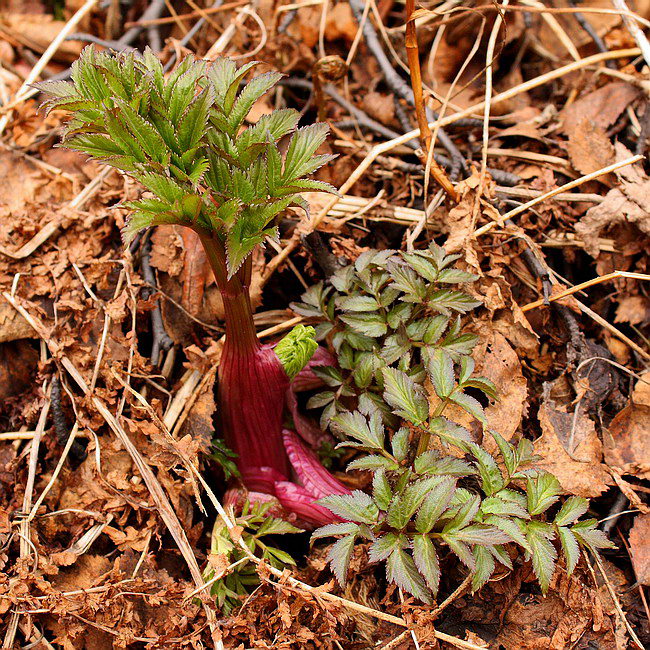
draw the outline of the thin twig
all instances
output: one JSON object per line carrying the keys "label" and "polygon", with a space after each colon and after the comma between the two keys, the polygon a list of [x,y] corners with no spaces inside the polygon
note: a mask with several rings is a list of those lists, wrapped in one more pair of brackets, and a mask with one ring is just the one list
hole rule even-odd
{"label": "thin twig", "polygon": [[[152,363],[156,366],[160,364],[161,353],[171,348],[174,343],[170,336],[166,332],[163,321],[160,303],[156,297],[154,307],[151,313],[152,334],[153,338],[151,356]],[[157,287],[156,277],[150,262],[150,258],[152,246],[151,238],[147,237],[142,248],[141,261],[141,268],[144,279],[149,286]],[[145,299],[149,299],[154,292],[146,288],[142,291]]]}
{"label": "thin twig", "polygon": [[[618,271],[600,276],[566,289],[553,296],[548,297],[548,301],[552,301],[559,300],[590,287],[613,279],[622,278],[650,281],[650,275],[632,272]],[[524,312],[528,311],[546,304],[544,300],[538,300],[525,305],[520,309]]]}
{"label": "thin twig", "polygon": [[476,238],[488,232],[498,225],[502,225],[509,219],[524,212],[530,208],[562,192],[565,192],[578,186],[607,174],[620,168],[643,160],[643,156],[636,155],[621,161],[612,164],[565,184],[535,198],[502,215],[500,215],[493,221],[479,228],[473,233],[472,238]]}
{"label": "thin twig", "polygon": [[70,454],[75,461],[82,461],[86,456],[86,450],[83,444],[70,435],[70,427],[68,423],[62,407],[61,400],[62,395],[60,378],[56,372],[52,378],[51,387],[51,393],[50,397],[51,401],[52,416],[56,437],[60,445],[65,448],[69,443],[71,445]]}
{"label": "thin twig", "polygon": [[480,181],[482,187],[484,185],[487,168],[487,155],[489,136],[489,122],[491,107],[493,86],[492,82],[493,78],[493,66],[495,58],[494,54],[497,40],[499,33],[504,22],[504,15],[503,10],[509,4],[509,0],[503,0],[498,12],[488,40],[488,44],[486,52],[486,60],[485,77],[486,75],[482,139]]}
{"label": "thin twig", "polygon": [[452,200],[457,203],[461,200],[459,194],[442,168],[432,159],[429,164],[429,153],[433,146],[431,129],[428,124],[423,94],[423,89],[416,30],[413,16],[415,9],[415,0],[406,0],[405,10],[406,14],[406,21],[405,44],[411,78],[412,92],[417,121],[420,129],[420,139],[422,150],[421,160],[425,166],[430,164],[431,172],[434,178]]}
{"label": "thin twig", "polygon": [[[412,90],[397,72],[388,58],[382,46],[372,22],[368,19],[363,24],[363,32],[368,48],[376,59],[380,67],[388,85],[392,90],[411,105],[415,106],[415,98]],[[438,135],[441,144],[448,152],[458,167],[462,167],[464,160],[458,149],[445,131],[440,128]],[[349,0],[354,15],[358,23],[361,24],[364,10],[364,0]],[[431,121],[435,120],[435,114],[427,109],[427,119]]]}

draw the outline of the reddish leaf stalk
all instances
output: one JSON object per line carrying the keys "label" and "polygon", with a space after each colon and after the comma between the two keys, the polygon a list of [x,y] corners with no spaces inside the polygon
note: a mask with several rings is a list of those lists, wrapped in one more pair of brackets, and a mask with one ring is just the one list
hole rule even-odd
{"label": "reddish leaf stalk", "polygon": [[[249,489],[273,493],[273,481],[286,479],[289,475],[289,463],[284,447],[281,428],[285,395],[290,382],[277,356],[270,346],[262,345],[257,337],[249,295],[249,287],[252,265],[250,257],[235,276],[228,280],[225,249],[217,236],[204,232],[199,233],[224,303],[226,334],[219,371],[219,415],[226,442],[238,455],[240,468],[244,481]],[[266,467],[273,471],[259,471]]]}

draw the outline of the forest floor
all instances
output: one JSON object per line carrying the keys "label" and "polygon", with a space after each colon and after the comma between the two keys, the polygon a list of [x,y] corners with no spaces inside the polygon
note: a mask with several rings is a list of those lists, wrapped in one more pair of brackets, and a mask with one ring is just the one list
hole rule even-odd
{"label": "forest floor", "polygon": [[[416,155],[415,118],[404,44],[404,3],[393,0],[310,0],[289,5],[270,0],[164,1],[3,0],[0,4],[0,568],[1,648],[206,648],[387,648],[622,649],[650,646],[648,591],[650,576],[650,168],[650,64],[644,30],[650,23],[650,1],[636,0],[623,20],[619,1],[551,2],[427,3],[415,15],[425,97],[441,118],[433,130],[436,153],[459,196],[447,196]],[[260,335],[269,341],[302,320],[288,306],[324,275],[318,262],[321,245],[348,262],[369,248],[418,248],[433,240],[462,256],[462,265],[480,276],[476,291],[484,303],[471,324],[481,341],[476,353],[477,370],[496,384],[501,400],[487,409],[489,425],[509,440],[532,439],[541,466],[557,475],[565,492],[591,498],[591,511],[618,547],[597,558],[585,556],[571,578],[559,569],[543,598],[528,562],[498,576],[475,594],[453,591],[463,578],[461,567],[449,568],[440,594],[444,607],[424,606],[402,596],[367,562],[363,545],[354,552],[352,581],[342,590],[326,566],[327,541],[309,547],[307,534],[279,544],[298,561],[280,580],[258,565],[260,584],[231,612],[220,611],[195,584],[208,559],[215,511],[187,468],[200,466],[217,499],[223,496],[225,481],[209,455],[217,420],[214,392],[222,335],[222,306],[201,251],[173,227],[161,227],[127,250],[120,235],[127,211],[118,204],[141,194],[135,182],[59,147],[63,114],[38,111],[42,99],[29,84],[67,72],[86,42],[118,48],[151,46],[167,64],[193,51],[198,57],[233,56],[287,74],[276,91],[256,104],[253,120],[281,105],[302,110],[305,123],[325,119],[333,129],[327,147],[339,157],[318,174],[341,190],[340,199],[310,195],[311,216],[284,216],[279,240],[254,257],[253,292]],[[354,15],[367,21],[362,32]]]}

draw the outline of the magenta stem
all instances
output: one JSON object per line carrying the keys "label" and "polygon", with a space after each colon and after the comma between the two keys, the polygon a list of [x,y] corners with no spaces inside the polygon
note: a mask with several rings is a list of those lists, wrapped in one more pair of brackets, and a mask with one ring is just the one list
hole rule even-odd
{"label": "magenta stem", "polygon": [[[258,474],[256,468],[268,467],[284,477],[289,477],[289,463],[282,440],[282,421],[285,395],[289,385],[289,380],[275,352],[268,346],[263,346],[258,339],[254,325],[249,290],[251,271],[251,257],[238,273],[228,280],[225,249],[222,241],[214,233],[198,232],[204,247],[224,303],[226,337],[220,363],[218,395],[220,422],[226,442],[238,455],[237,464],[246,483],[246,476]],[[266,484],[252,484],[248,481],[247,488],[270,492]]]}

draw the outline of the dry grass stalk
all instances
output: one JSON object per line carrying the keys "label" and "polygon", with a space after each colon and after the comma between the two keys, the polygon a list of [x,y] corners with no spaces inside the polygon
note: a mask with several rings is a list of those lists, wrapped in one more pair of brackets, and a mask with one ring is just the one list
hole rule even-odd
{"label": "dry grass stalk", "polygon": [[[555,295],[548,298],[549,302],[561,299],[574,294],[592,286],[617,278],[624,278],[650,281],[650,275],[632,272],[617,271],[586,281],[562,291]],[[544,305],[545,303],[543,299],[539,299],[526,305],[521,308],[523,312],[525,312]]]}
{"label": "dry grass stalk", "polygon": [[513,209],[491,222],[479,228],[473,233],[472,237],[476,238],[488,232],[498,225],[503,225],[507,220],[524,212],[535,205],[555,196],[562,193],[623,167],[637,162],[645,158],[641,155],[637,155],[618,162],[614,163],[594,172],[588,174],[539,196],[518,207]]}

